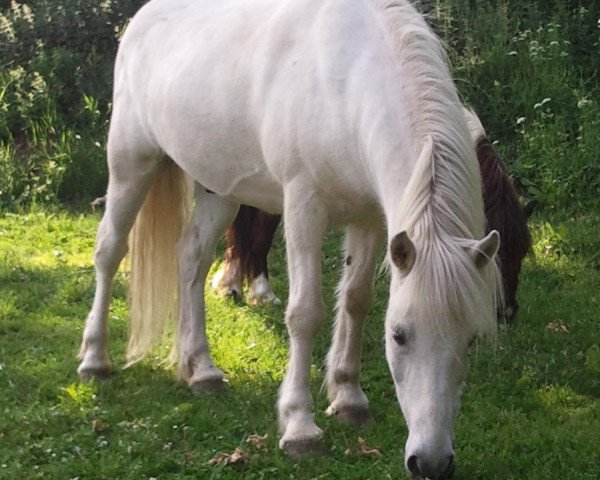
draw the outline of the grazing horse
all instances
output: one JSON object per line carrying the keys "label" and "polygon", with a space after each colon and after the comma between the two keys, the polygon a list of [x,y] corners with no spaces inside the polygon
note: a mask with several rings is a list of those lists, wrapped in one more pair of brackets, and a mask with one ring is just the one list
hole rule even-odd
{"label": "grazing horse", "polygon": [[[277,404],[281,447],[292,457],[318,449],[322,433],[311,412],[310,373],[314,340],[325,315],[321,284],[321,249],[325,233],[333,225],[344,226],[346,263],[340,284],[333,342],[327,358],[328,412],[355,424],[368,416],[368,401],[359,384],[361,334],[372,290],[377,253],[385,242],[390,272],[389,300],[385,320],[386,356],[409,433],[404,452],[406,469],[414,476],[445,478],[454,470],[453,426],[467,369],[469,344],[476,336],[495,332],[496,300],[500,294],[500,275],[494,259],[500,239],[496,230],[486,235],[481,179],[472,143],[441,43],[414,7],[404,0],[151,0],[131,19],[116,58],[113,103],[107,148],[109,175],[105,213],[99,225],[95,251],[96,291],[84,330],[78,371],[82,378],[105,375],[110,369],[107,320],[113,278],[125,253],[131,227],[131,329],[128,350],[128,363],[140,360],[161,334],[179,291],[176,338],[179,374],[193,390],[211,390],[223,383],[223,373],[214,364],[206,337],[204,287],[217,243],[243,204],[284,215],[289,289],[285,320],[289,336],[289,361]],[[194,202],[188,222],[185,208],[192,204],[188,191],[193,182]]]}
{"label": "grazing horse", "polygon": [[[488,233],[492,230],[497,230],[502,240],[498,254],[500,262],[504,288],[505,310],[498,315],[499,320],[513,321],[519,308],[516,295],[520,270],[524,258],[531,248],[531,236],[526,222],[534,207],[532,202],[524,206],[519,202],[518,195],[509,176],[506,172],[502,159],[492,146],[478,117],[471,109],[465,108],[464,112],[475,147],[484,186],[484,202]],[[213,279],[212,285],[222,296],[241,297],[243,283],[248,282],[247,300],[251,304],[266,302],[280,303],[271,288],[268,278],[267,255],[271,247],[274,235],[280,220],[279,216],[268,214],[249,206],[242,205],[233,223],[227,230],[227,247],[221,267]]]}

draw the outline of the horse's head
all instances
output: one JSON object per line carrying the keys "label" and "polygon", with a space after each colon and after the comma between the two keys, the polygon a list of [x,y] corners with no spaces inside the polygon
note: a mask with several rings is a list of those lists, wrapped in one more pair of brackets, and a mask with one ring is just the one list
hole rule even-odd
{"label": "horse's head", "polygon": [[492,295],[488,287],[490,271],[487,267],[498,250],[499,242],[498,232],[493,231],[481,241],[465,240],[451,244],[447,249],[430,249],[426,242],[413,243],[405,232],[395,235],[390,244],[392,278],[385,330],[387,360],[395,383],[397,396],[409,430],[405,451],[405,466],[413,477],[446,478],[451,476],[454,468],[453,425],[467,371],[469,346],[483,328],[473,316],[487,316],[493,326],[494,318]]}
{"label": "horse's head", "polygon": [[[531,238],[527,225],[527,221],[535,206],[534,200],[523,207],[514,193],[512,202],[504,201],[506,211],[493,217],[497,224],[491,227],[500,230],[502,241],[502,245],[499,251],[500,264],[504,288],[505,311],[499,313],[499,318],[504,318],[508,323],[516,317],[519,307],[517,296],[519,277],[523,260],[531,248]],[[511,182],[509,186],[514,192]]]}

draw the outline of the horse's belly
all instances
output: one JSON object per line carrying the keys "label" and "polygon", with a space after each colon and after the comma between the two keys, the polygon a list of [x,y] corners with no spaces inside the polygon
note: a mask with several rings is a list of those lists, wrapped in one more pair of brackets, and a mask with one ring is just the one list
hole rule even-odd
{"label": "horse's belly", "polygon": [[[254,155],[238,161],[231,157],[228,152],[223,152],[218,149],[199,149],[193,151],[193,155],[183,155],[175,157],[175,161],[196,181],[209,190],[223,197],[228,198],[239,203],[253,206],[269,213],[276,214],[283,213],[283,192],[281,184],[273,177],[260,160],[259,156]],[[197,155],[204,155],[203,159],[199,162]]]}

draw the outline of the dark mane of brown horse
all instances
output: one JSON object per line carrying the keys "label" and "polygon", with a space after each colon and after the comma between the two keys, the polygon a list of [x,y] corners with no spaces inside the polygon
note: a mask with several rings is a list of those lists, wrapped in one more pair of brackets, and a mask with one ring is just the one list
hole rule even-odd
{"label": "dark mane of brown horse", "polygon": [[514,255],[525,256],[531,248],[531,239],[527,224],[526,214],[519,200],[518,195],[510,178],[507,173],[502,159],[492,146],[487,137],[483,137],[477,143],[476,150],[482,176],[484,201],[487,224],[500,231],[502,242],[505,248],[510,248]]}
{"label": "dark mane of brown horse", "polygon": [[486,137],[482,137],[477,143],[476,149],[482,177],[485,212],[488,230],[495,229],[500,233],[501,243],[499,254],[503,277],[506,305],[506,320],[512,319],[516,314],[518,307],[516,296],[518,277],[523,259],[531,249],[531,238],[527,223],[527,213],[520,202],[517,193],[500,156],[494,149]]}

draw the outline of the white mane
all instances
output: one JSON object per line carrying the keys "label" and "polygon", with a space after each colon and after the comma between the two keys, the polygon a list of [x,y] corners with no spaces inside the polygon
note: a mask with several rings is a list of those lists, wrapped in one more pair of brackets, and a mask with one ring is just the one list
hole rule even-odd
{"label": "white mane", "polygon": [[466,119],[469,130],[474,144],[483,138],[487,137],[486,132],[479,118],[475,113],[470,107],[463,107],[463,112]]}
{"label": "white mane", "polygon": [[500,285],[496,262],[491,262],[480,274],[465,247],[484,236],[485,224],[480,173],[465,115],[449,72],[442,44],[412,6],[406,1],[373,0],[381,10],[404,78],[403,88],[410,100],[409,113],[416,134],[417,144],[421,143],[420,153],[397,213],[399,221],[417,247],[417,260],[412,270],[403,283],[403,288],[414,289],[415,295],[423,304],[427,319],[438,322],[450,313],[456,320],[469,322],[479,334],[495,332],[495,306],[490,300],[497,297]]}

